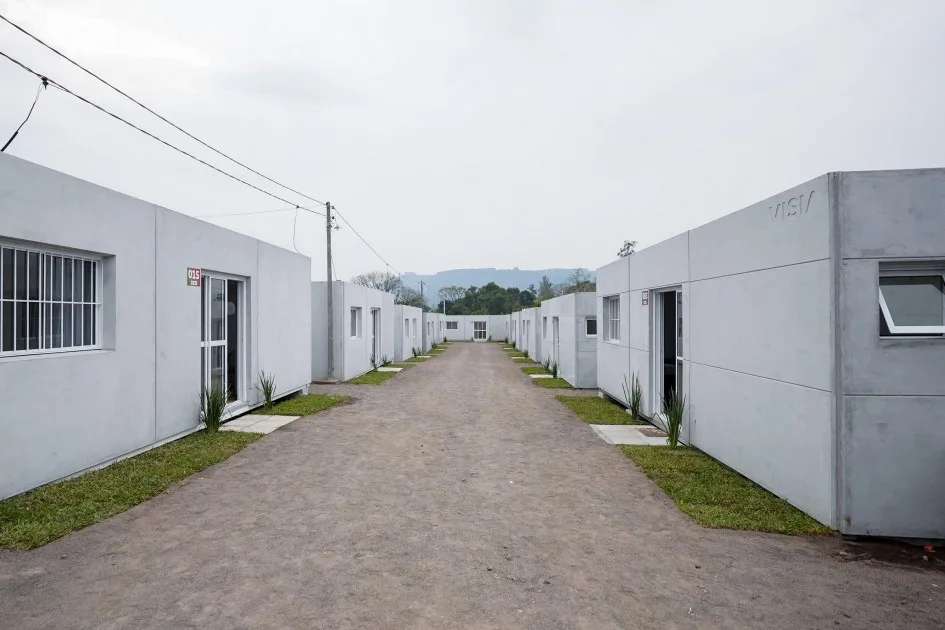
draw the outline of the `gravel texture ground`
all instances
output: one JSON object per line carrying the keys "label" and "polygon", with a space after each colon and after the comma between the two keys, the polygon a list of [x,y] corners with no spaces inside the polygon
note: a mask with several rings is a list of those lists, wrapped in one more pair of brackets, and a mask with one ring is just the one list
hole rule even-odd
{"label": "gravel texture ground", "polygon": [[553,397],[561,391],[538,389],[496,345],[464,343],[377,386],[317,386],[312,390],[350,394],[353,400],[280,429],[228,459],[130,511],[31,552],[0,552],[0,626],[12,628],[271,628],[609,628],[670,627],[849,628],[938,627],[945,623],[945,578],[940,563],[895,550],[884,556],[904,559],[901,565],[878,558],[883,548],[845,543],[834,537],[799,538],[701,528],[683,514],[618,449],[605,443]]}

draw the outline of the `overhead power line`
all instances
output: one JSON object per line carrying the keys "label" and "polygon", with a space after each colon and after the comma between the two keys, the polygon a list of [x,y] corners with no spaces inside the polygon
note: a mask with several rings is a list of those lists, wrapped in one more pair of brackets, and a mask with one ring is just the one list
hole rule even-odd
{"label": "overhead power line", "polygon": [[332,205],[332,209],[334,212],[352,231],[378,258],[399,275],[401,275],[399,271],[387,262],[360,234],[342,214],[338,211],[336,206]]}
{"label": "overhead power line", "polygon": [[[53,79],[44,76],[0,50],[0,55],[30,73],[41,79],[45,78],[50,85],[70,95],[162,144],[212,169],[217,172],[282,202],[294,206],[298,205],[289,200],[268,191],[228,172],[176,146],[148,131],[132,123],[84,97],[73,92]],[[322,217],[326,214],[308,208],[303,208]]]}
{"label": "overhead power line", "polygon": [[204,218],[227,217],[251,215],[263,214],[270,213],[292,211],[297,210],[296,206],[289,208],[285,208],[266,210],[241,212],[204,215],[195,215],[194,218]]}
{"label": "overhead power line", "polygon": [[45,77],[41,77],[41,82],[37,89],[37,91],[32,104],[25,118],[17,128],[7,142],[0,149],[0,153],[4,152],[10,145],[17,136],[22,128],[30,118],[34,110],[43,89],[47,87],[48,83],[47,79]]}
{"label": "overhead power line", "polygon": [[7,18],[0,13],[0,19],[79,69],[126,98],[180,132],[207,148],[230,161],[248,170],[272,183],[323,206],[326,204],[320,201],[271,178],[221,151],[187,131],[114,85],[69,57],[54,47]]}
{"label": "overhead power line", "polygon": [[[0,14],[0,19],[74,66],[129,100],[183,134],[226,159],[243,168],[282,188],[325,207],[326,203],[278,181],[266,175],[207,143],[168,119],[154,110],[68,56],[29,31]],[[69,93],[150,136],[171,147],[232,178],[247,184],[278,199],[283,199],[221,170],[150,134],[73,93]],[[390,266],[384,258],[361,236],[350,222],[339,213],[337,214],[356,235],[381,261]],[[8,56],[3,55],[29,71],[34,72]],[[303,206],[298,207],[320,214]],[[61,89],[68,92],[60,85],[56,85]]]}

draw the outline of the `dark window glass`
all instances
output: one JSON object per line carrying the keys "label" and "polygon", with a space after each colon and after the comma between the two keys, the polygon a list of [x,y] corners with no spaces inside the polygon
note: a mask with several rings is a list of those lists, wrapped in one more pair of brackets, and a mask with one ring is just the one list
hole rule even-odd
{"label": "dark window glass", "polygon": [[52,348],[62,348],[62,304],[52,304]]}
{"label": "dark window glass", "polygon": [[40,279],[40,266],[39,262],[40,258],[39,254],[31,251],[28,255],[28,293],[27,298],[30,300],[38,300],[40,293],[39,289]]}
{"label": "dark window glass", "polygon": [[82,334],[82,305],[73,305],[73,333],[72,346],[79,346],[83,345]]}
{"label": "dark window glass", "polygon": [[63,334],[62,346],[67,348],[72,346],[72,334],[73,330],[72,311],[72,305],[63,305],[62,310],[63,318],[62,322]]}
{"label": "dark window glass", "polygon": [[14,302],[3,302],[2,305],[2,331],[0,331],[0,351],[10,351],[14,350],[14,330],[15,326],[14,307]]}
{"label": "dark window glass", "polygon": [[71,302],[73,294],[72,282],[73,278],[72,259],[63,259],[63,302]]}
{"label": "dark window glass", "polygon": [[586,335],[591,336],[597,335],[597,319],[587,319],[586,322]]}
{"label": "dark window glass", "polygon": [[25,251],[17,250],[15,254],[16,262],[16,281],[15,294],[16,298],[25,300],[27,295],[27,257]]}
{"label": "dark window glass", "polygon": [[54,256],[52,262],[52,299],[56,301],[62,301],[62,264],[63,262],[61,256]]}
{"label": "dark window glass", "polygon": [[93,338],[92,332],[93,321],[92,317],[93,307],[90,305],[86,305],[82,307],[84,310],[83,318],[84,338],[84,345],[93,345]]}
{"label": "dark window glass", "polygon": [[28,349],[35,350],[39,348],[40,328],[40,306],[38,302],[30,302],[28,306],[29,327],[27,340],[28,344]]}
{"label": "dark window glass", "polygon": [[26,302],[16,303],[15,332],[15,350],[27,350],[28,315]]}
{"label": "dark window glass", "polygon": [[2,265],[2,276],[0,276],[0,296],[4,299],[12,299],[14,288],[14,251],[9,248],[2,248],[2,258],[0,258],[0,265]]}
{"label": "dark window glass", "polygon": [[84,302],[92,302],[92,296],[93,277],[92,270],[92,261],[84,261],[83,264],[84,277],[83,282]]}

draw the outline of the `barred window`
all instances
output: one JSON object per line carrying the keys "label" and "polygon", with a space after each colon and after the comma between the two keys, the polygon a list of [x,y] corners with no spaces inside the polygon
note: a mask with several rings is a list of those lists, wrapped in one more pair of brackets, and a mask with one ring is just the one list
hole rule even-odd
{"label": "barred window", "polygon": [[0,243],[0,345],[0,356],[58,352],[99,348],[101,319],[101,260],[16,244]]}
{"label": "barred window", "polygon": [[604,341],[619,341],[620,337],[620,296],[603,297],[603,314],[605,322],[604,331]]}

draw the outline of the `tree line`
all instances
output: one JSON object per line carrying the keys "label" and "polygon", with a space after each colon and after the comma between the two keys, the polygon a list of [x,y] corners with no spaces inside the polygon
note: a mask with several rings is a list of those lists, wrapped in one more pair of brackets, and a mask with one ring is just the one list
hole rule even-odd
{"label": "tree line", "polygon": [[596,290],[596,284],[587,270],[580,268],[573,271],[563,283],[552,283],[547,276],[543,276],[538,286],[530,285],[526,290],[515,287],[503,288],[492,282],[480,287],[473,286],[469,287],[449,286],[441,288],[437,296],[437,303],[431,306],[419,290],[404,284],[400,277],[395,274],[379,271],[360,274],[352,278],[352,283],[392,293],[397,304],[419,307],[426,311],[441,312],[445,306],[445,313],[451,315],[493,315],[504,314],[539,305],[544,300],[577,292],[592,292]]}

